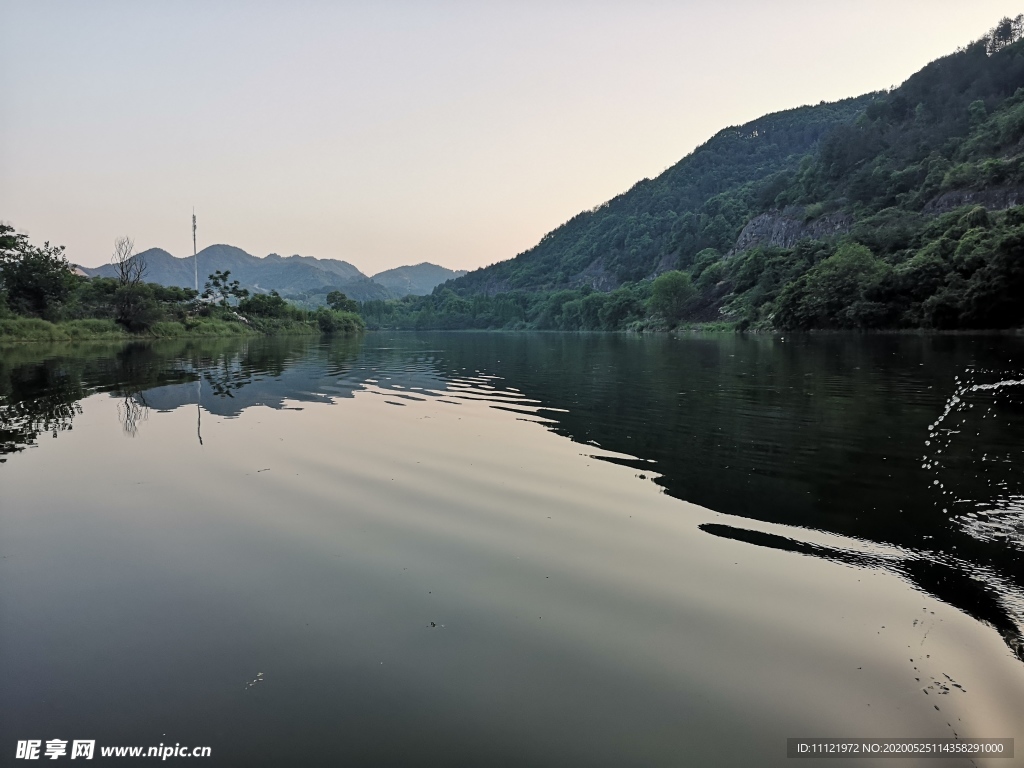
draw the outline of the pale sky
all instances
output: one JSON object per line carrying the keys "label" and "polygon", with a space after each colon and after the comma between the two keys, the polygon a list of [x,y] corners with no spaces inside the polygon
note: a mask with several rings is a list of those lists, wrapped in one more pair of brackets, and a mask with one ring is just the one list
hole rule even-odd
{"label": "pale sky", "polygon": [[570,217],[662,172],[722,128],[774,111],[852,96],[898,84],[930,61],[982,36],[1003,15],[1016,15],[1024,4],[998,0],[864,0],[669,2],[664,0],[301,2],[0,1],[0,218],[35,241],[65,244],[69,260],[92,267],[108,261],[115,237],[132,236],[138,250],[159,246],[178,256],[191,255],[191,212],[197,209],[199,247],[227,242],[260,257],[272,252],[344,259],[368,274],[421,260],[467,270],[513,257]]}

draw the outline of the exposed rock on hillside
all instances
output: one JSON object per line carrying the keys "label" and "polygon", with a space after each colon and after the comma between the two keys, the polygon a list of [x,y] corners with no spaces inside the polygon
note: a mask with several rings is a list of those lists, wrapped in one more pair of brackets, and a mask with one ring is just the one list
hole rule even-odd
{"label": "exposed rock on hillside", "polygon": [[1024,204],[1024,188],[1018,187],[1002,187],[980,190],[951,190],[940,195],[928,202],[924,208],[924,212],[936,214],[947,212],[966,205],[980,205],[990,210],[1001,210],[1019,205]]}
{"label": "exposed rock on hillside", "polygon": [[807,222],[793,211],[769,211],[753,218],[742,230],[733,248],[729,251],[729,255],[760,246],[773,246],[783,248],[791,248],[798,242],[805,239],[825,239],[838,236],[847,232],[853,224],[853,217],[845,212],[829,213]]}
{"label": "exposed rock on hillside", "polygon": [[621,282],[607,269],[605,257],[598,257],[581,272],[571,278],[569,282],[569,287],[576,288],[587,286],[599,291],[607,291],[614,290]]}

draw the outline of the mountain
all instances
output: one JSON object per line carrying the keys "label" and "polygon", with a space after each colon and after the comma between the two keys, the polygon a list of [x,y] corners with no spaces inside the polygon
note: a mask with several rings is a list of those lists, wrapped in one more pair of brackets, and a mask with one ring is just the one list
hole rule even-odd
{"label": "mountain", "polygon": [[[159,248],[151,248],[137,255],[145,259],[147,266],[145,280],[167,286],[194,287],[194,281],[193,262],[191,258],[181,259],[176,258],[166,251]],[[111,263],[98,267],[77,266],[76,268],[89,277],[103,277],[112,278],[116,277],[116,269]]]}
{"label": "mountain", "polygon": [[466,270],[452,270],[425,262],[411,266],[404,266],[384,271],[373,275],[371,279],[386,288],[396,297],[402,297],[408,295],[427,295],[437,286],[445,282],[467,274]]}
{"label": "mountain", "polygon": [[833,103],[807,106],[767,115],[743,125],[724,129],[655,179],[644,179],[619,196],[577,216],[544,236],[536,246],[511,260],[473,271],[449,286],[460,295],[483,293],[490,295],[515,290],[537,291],[587,286],[608,291],[628,281],[637,281],[680,266],[680,262],[709,246],[726,250],[735,240],[751,211],[770,204],[802,162],[835,127],[851,122],[881,94],[870,94]]}
{"label": "mountain", "polygon": [[[197,254],[200,289],[212,272],[229,270],[232,278],[251,291],[264,293],[275,290],[284,297],[311,304],[322,304],[327,293],[338,289],[357,301],[397,298],[413,293],[419,295],[430,292],[437,284],[464,274],[426,263],[408,267],[401,267],[383,272],[371,279],[349,262],[295,255],[287,257],[271,254],[264,258],[258,258],[234,246],[219,244],[205,248]],[[148,264],[145,280],[167,286],[195,287],[195,267],[192,257],[178,258],[158,247],[137,254]],[[88,276],[115,277],[113,265],[105,265],[97,268],[79,267]]]}
{"label": "mountain", "polygon": [[645,179],[614,199],[574,217],[515,258],[468,273],[417,301],[363,308],[370,326],[404,328],[546,328],[567,330],[669,328],[681,322],[724,321],[755,329],[1008,328],[1024,326],[1024,135],[1024,18],[1002,20],[988,35],[928,64],[895,89],[776,113],[722,131],[655,179]]}

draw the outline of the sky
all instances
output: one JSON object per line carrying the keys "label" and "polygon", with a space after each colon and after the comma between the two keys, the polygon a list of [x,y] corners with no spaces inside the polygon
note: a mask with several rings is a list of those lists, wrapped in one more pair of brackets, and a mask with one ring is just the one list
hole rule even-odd
{"label": "sky", "polygon": [[173,2],[0,0],[0,219],[37,242],[64,244],[70,261],[91,267],[109,262],[115,238],[131,236],[138,250],[159,246],[177,256],[192,255],[191,214],[196,210],[198,247],[227,242],[260,257],[272,252],[344,259],[369,274],[426,260],[454,269],[472,269],[513,257],[572,216],[659,174],[720,130],[778,110],[840,99],[897,85],[923,66],[982,35],[1002,17],[1024,9],[1004,0],[814,0],[731,1],[601,0],[274,2],[215,0]]}

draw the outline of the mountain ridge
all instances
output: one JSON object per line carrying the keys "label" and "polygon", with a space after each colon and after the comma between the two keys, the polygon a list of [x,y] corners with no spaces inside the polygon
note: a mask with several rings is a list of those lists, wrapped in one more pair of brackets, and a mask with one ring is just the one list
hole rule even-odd
{"label": "mountain ridge", "polygon": [[[277,292],[284,297],[300,302],[319,304],[330,290],[339,290],[357,301],[398,298],[408,295],[426,295],[439,283],[465,273],[424,262],[383,271],[374,277],[384,276],[381,282],[366,275],[350,263],[342,260],[299,255],[284,256],[274,253],[258,258],[237,247],[225,244],[213,244],[197,252],[200,290],[212,272],[227,270],[244,287],[255,293]],[[147,261],[146,281],[170,287],[194,288],[195,284],[195,269],[193,257],[176,257],[162,248],[151,248],[136,254]],[[108,264],[97,267],[77,267],[89,277],[115,277],[114,265]]]}

